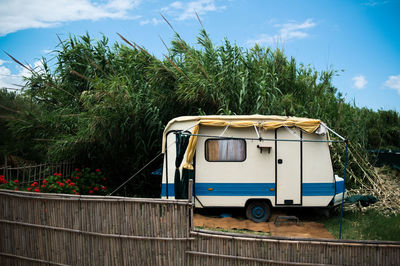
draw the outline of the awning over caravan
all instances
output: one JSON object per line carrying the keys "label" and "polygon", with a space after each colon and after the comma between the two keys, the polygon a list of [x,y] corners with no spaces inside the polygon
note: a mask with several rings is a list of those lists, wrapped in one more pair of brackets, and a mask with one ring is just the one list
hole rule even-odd
{"label": "awning over caravan", "polygon": [[177,124],[187,124],[189,130],[194,128],[194,126],[200,124],[210,126],[217,126],[224,127],[229,124],[232,127],[253,127],[254,124],[259,128],[263,128],[266,130],[271,130],[285,126],[289,127],[294,126],[299,127],[304,130],[311,133],[322,134],[326,133],[326,128],[319,125],[323,124],[320,120],[305,118],[283,116],[251,115],[212,115],[210,116],[183,116],[172,119],[167,125],[164,131],[162,145],[162,152],[165,153],[166,134]]}
{"label": "awning over caravan", "polygon": [[237,128],[242,128],[251,127],[255,126],[266,130],[270,130],[282,127],[291,127],[295,126],[302,129],[307,132],[312,133],[316,131],[320,125],[321,121],[319,120],[314,120],[311,119],[307,120],[295,120],[273,121],[260,122],[256,121],[248,121],[244,120],[238,121],[214,120],[200,120],[196,126],[202,125],[206,126],[223,127],[227,126]]}
{"label": "awning over caravan", "polygon": [[240,128],[255,127],[267,130],[271,130],[282,127],[292,127],[294,126],[300,128],[306,132],[313,133],[317,131],[321,124],[320,120],[292,117],[270,116],[263,116],[256,115],[252,116],[212,116],[198,117],[197,122],[194,117],[185,117],[174,119],[167,125],[166,130],[170,126],[171,122],[186,121],[191,121],[195,122],[191,133],[193,134],[190,138],[186,154],[185,163],[183,168],[188,169],[193,169],[192,163],[198,137],[196,136],[199,132],[200,126],[223,127],[230,126],[228,127]]}

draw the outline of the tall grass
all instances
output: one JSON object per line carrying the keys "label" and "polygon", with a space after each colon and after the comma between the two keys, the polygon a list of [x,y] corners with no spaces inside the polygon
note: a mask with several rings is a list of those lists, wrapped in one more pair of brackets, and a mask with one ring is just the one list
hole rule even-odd
{"label": "tall grass", "polygon": [[[375,210],[368,210],[370,211],[363,212],[345,211],[343,217],[343,228],[342,237],[343,239],[366,240],[377,240],[396,241],[400,241],[400,215],[393,215],[387,216]],[[335,238],[339,238],[339,222],[340,216],[336,215],[328,219],[321,219],[320,222],[324,223],[325,227],[333,234]]]}

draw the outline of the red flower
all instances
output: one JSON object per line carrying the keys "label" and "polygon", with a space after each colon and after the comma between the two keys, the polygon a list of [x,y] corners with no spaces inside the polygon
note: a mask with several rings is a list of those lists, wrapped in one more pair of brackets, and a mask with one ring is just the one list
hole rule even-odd
{"label": "red flower", "polygon": [[44,184],[41,185],[42,189],[43,188],[47,186]]}
{"label": "red flower", "polygon": [[94,189],[94,191],[98,191],[98,187],[94,187],[93,191]]}
{"label": "red flower", "polygon": [[80,172],[76,174],[78,175],[79,176],[83,173]]}
{"label": "red flower", "polygon": [[75,179],[79,179],[78,175],[77,177],[76,175]]}
{"label": "red flower", "polygon": [[58,176],[58,173],[55,173],[52,175],[57,176]]}
{"label": "red flower", "polygon": [[75,192],[75,195],[79,195],[79,193],[77,192]]}
{"label": "red flower", "polygon": [[105,186],[101,186],[101,189],[104,190],[107,188]]}
{"label": "red flower", "polygon": [[19,180],[14,180],[14,183],[19,183]]}
{"label": "red flower", "polygon": [[29,187],[28,186],[27,191],[31,191],[31,188]]}
{"label": "red flower", "polygon": [[60,173],[58,173],[58,176],[62,176],[62,174]]}
{"label": "red flower", "polygon": [[65,184],[60,182],[59,185],[61,187],[65,186],[63,185]]}
{"label": "red flower", "polygon": [[46,182],[48,181],[44,179],[42,182],[44,184],[48,183]]}
{"label": "red flower", "polygon": [[35,188],[34,190],[35,192],[39,192],[41,191],[37,188]]}
{"label": "red flower", "polygon": [[92,189],[91,191],[90,189],[89,194],[93,194],[94,193]]}
{"label": "red flower", "polygon": [[99,172],[100,172],[100,169],[97,169],[94,171]]}
{"label": "red flower", "polygon": [[76,169],[74,170],[78,172],[80,170],[78,168],[74,168]]}
{"label": "red flower", "polygon": [[60,184],[62,182],[56,181],[57,184]]}
{"label": "red flower", "polygon": [[75,193],[77,191],[73,190],[71,191]]}
{"label": "red flower", "polygon": [[14,188],[14,190],[18,191],[19,189],[18,188]]}
{"label": "red flower", "polygon": [[69,179],[67,179],[66,182],[67,183],[71,182],[71,180]]}
{"label": "red flower", "polygon": [[70,184],[69,182],[69,186],[75,186],[75,183],[71,182]]}

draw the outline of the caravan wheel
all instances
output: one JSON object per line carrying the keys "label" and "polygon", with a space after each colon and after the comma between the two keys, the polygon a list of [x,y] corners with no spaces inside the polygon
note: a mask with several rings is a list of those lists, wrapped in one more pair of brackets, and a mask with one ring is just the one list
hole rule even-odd
{"label": "caravan wheel", "polygon": [[263,222],[267,221],[270,217],[271,213],[269,206],[265,201],[253,201],[247,205],[246,211],[246,215],[248,219],[250,219],[255,222]]}

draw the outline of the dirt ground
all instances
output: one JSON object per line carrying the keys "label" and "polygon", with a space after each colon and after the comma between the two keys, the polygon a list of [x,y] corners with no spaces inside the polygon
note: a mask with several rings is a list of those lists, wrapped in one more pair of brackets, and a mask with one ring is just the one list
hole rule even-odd
{"label": "dirt ground", "polygon": [[269,222],[256,223],[250,220],[241,218],[235,218],[229,217],[225,218],[206,216],[199,214],[194,214],[194,226],[200,227],[226,229],[249,230],[257,232],[264,232],[271,236],[293,237],[308,238],[320,238],[333,239],[334,237],[328,231],[323,224],[314,222],[302,222],[298,225],[294,222],[278,223],[278,225],[274,224],[275,219],[279,214],[272,215]]}

